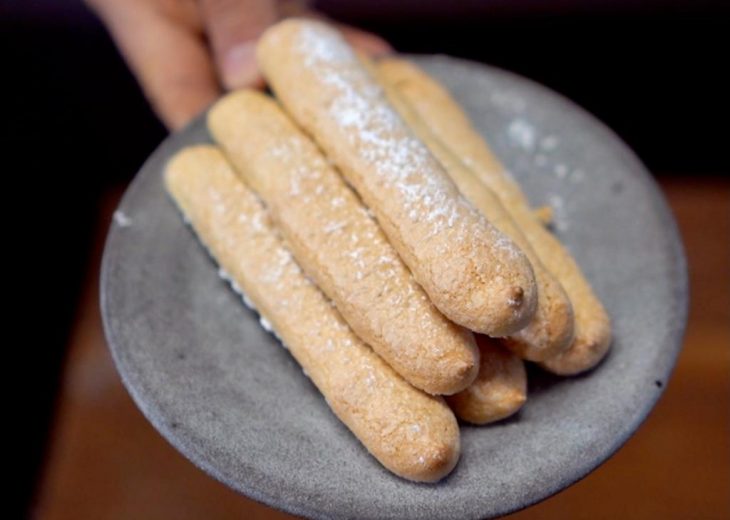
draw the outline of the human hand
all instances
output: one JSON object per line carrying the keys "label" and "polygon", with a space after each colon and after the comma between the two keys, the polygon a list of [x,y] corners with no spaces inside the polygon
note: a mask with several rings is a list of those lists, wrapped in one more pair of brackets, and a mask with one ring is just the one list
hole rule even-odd
{"label": "human hand", "polygon": [[[85,0],[105,24],[158,116],[169,129],[174,130],[182,127],[214,101],[224,90],[263,85],[255,60],[255,41],[268,26],[287,16],[318,16],[302,3],[271,0]],[[389,45],[379,37],[351,27],[339,26],[346,38],[359,50],[373,56],[390,51]]]}

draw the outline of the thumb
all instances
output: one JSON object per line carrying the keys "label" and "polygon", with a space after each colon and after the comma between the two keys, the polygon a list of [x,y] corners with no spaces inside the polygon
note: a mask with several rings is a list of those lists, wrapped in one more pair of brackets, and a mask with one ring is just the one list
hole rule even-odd
{"label": "thumb", "polygon": [[215,61],[223,85],[227,90],[254,85],[260,81],[260,75],[256,64],[255,53],[256,40],[267,27],[278,20],[275,0],[201,0],[201,10],[208,38],[212,47]]}

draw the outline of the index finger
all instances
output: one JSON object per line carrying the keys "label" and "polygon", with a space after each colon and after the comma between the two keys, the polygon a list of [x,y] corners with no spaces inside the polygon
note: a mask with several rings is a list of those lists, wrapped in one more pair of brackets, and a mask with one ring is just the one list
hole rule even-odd
{"label": "index finger", "polygon": [[[209,51],[201,35],[182,13],[178,16],[151,8],[149,2],[126,2],[111,2],[108,8],[97,10],[109,29],[120,50],[158,116],[170,130],[180,129],[216,99],[221,91]],[[186,8],[182,2],[179,9]]]}

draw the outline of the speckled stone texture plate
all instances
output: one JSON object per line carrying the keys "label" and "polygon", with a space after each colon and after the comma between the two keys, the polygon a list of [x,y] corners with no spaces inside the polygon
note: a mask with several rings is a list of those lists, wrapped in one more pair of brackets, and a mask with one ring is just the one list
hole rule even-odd
{"label": "speckled stone texture plate", "polygon": [[375,461],[332,413],[288,352],[259,326],[257,315],[243,306],[236,294],[219,277],[215,266],[164,192],[161,173],[167,159],[183,146],[210,140],[202,119],[167,139],[146,163],[126,193],[110,229],[102,266],[102,310],[109,345],[125,385],[144,414],[177,449],[209,474],[254,499],[298,515],[327,518],[480,518],[500,515],[532,504],[579,480],[614,453],[636,429],[661,395],[680,348],[687,310],[687,284],[685,260],[676,225],[653,180],[631,151],[605,126],[566,99],[533,82],[494,68],[444,57],[418,57],[416,61],[445,84],[470,113],[476,125],[523,186],[534,206],[549,204],[554,207],[556,233],[572,251],[611,315],[616,336],[610,356],[590,375],[558,379],[531,368],[529,400],[519,415],[490,427],[462,427],[462,457],[454,472],[437,485],[414,484],[393,476]]}

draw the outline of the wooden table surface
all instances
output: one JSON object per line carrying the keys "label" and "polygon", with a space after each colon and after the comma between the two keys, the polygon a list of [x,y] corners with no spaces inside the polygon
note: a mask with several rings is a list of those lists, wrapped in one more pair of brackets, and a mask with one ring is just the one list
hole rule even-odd
{"label": "wooden table surface", "polygon": [[[689,260],[692,301],[684,348],[666,392],[646,422],[616,455],[582,481],[542,503],[508,517],[514,520],[563,518],[682,519],[730,519],[730,180],[670,176],[661,183],[679,222]],[[103,238],[119,193],[107,196],[99,220],[97,246],[88,269],[88,278],[70,341],[51,446],[33,510],[38,519],[164,519],[293,518],[241,496],[204,474],[175,451],[141,415],[123,388],[111,360],[102,332],[98,300],[98,269]]]}

